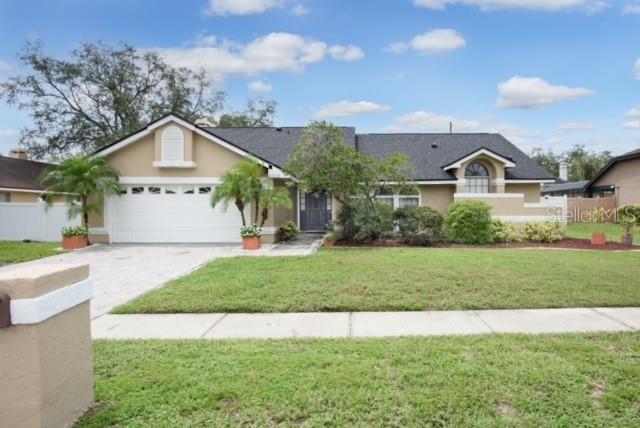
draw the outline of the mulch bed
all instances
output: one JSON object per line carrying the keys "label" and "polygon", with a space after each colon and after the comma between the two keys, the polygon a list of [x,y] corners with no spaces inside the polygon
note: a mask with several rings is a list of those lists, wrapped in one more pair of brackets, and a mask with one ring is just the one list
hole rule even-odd
{"label": "mulch bed", "polygon": [[[630,247],[614,242],[608,242],[606,246],[593,246],[589,239],[566,238],[560,241],[551,243],[521,242],[494,244],[470,245],[447,243],[438,243],[433,245],[432,248],[552,248],[569,249],[592,250],[629,251],[634,250],[640,250],[640,246],[635,245]],[[412,247],[416,246],[395,240],[381,240],[383,241],[363,242],[337,241],[334,246],[345,247],[374,248]]]}

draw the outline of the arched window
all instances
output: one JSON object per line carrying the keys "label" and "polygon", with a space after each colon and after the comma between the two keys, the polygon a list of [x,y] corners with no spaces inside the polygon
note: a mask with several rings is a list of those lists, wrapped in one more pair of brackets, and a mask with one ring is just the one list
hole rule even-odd
{"label": "arched window", "polygon": [[175,126],[169,126],[161,134],[161,161],[180,162],[184,161],[184,135],[181,129]]}
{"label": "arched window", "polygon": [[482,163],[475,162],[468,165],[465,170],[465,193],[489,193],[490,175],[488,170]]}

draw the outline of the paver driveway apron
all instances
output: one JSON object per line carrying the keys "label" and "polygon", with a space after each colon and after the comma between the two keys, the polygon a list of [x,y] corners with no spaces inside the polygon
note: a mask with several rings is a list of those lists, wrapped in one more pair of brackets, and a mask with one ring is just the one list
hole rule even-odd
{"label": "paver driveway apron", "polygon": [[[90,274],[94,281],[94,296],[91,302],[91,315],[93,319],[106,313],[115,307],[167,282],[172,279],[186,274],[212,259],[238,254],[238,244],[220,245],[175,244],[167,245],[96,245],[82,250],[41,259],[21,264],[62,263],[84,263],[90,265]],[[15,268],[19,265],[10,265],[0,269],[7,270]]]}

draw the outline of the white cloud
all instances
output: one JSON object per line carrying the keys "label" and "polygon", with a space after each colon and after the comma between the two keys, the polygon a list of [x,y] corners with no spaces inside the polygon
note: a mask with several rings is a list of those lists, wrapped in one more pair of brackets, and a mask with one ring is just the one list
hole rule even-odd
{"label": "white cloud", "polygon": [[285,1],[283,0],[209,0],[208,8],[204,9],[206,14],[225,15],[245,15],[263,13],[269,9],[282,6]]}
{"label": "white cloud", "polygon": [[634,71],[636,75],[637,78],[640,79],[640,58],[638,58],[635,63],[634,66]]}
{"label": "white cloud", "polygon": [[2,61],[0,59],[0,71],[10,70],[13,67],[8,62]]}
{"label": "white cloud", "polygon": [[423,111],[416,111],[398,117],[389,125],[384,129],[389,132],[449,132],[449,124],[453,121],[454,132],[464,132],[477,131],[481,126],[480,121],[476,120],[462,119],[451,116],[444,115]]}
{"label": "white cloud", "polygon": [[405,52],[410,48],[422,54],[435,54],[455,50],[466,46],[466,40],[459,33],[452,29],[436,29],[426,33],[413,37],[411,41],[407,43],[401,42],[395,42],[390,44],[385,50],[394,54],[400,54]]}
{"label": "white cloud", "polygon": [[629,129],[640,129],[640,105],[638,105],[626,112],[626,115],[630,120],[624,123],[624,128]]}
{"label": "white cloud", "polygon": [[521,148],[531,148],[538,143],[539,138],[543,136],[543,133],[523,127],[518,125],[505,123],[489,126],[486,131],[493,133],[498,133],[502,135],[510,141]]}
{"label": "white cloud", "polygon": [[310,13],[309,9],[302,4],[298,4],[292,8],[290,12],[291,15],[298,16],[302,16],[306,15]]}
{"label": "white cloud", "polygon": [[564,122],[566,123],[561,123],[558,127],[559,130],[563,132],[572,132],[585,131],[597,129],[597,124],[590,122]]}
{"label": "white cloud", "polygon": [[366,113],[386,112],[391,110],[391,107],[367,101],[350,102],[350,101],[343,100],[336,102],[330,103],[322,107],[315,115],[318,118],[343,117]]}
{"label": "white cloud", "polygon": [[333,59],[337,60],[350,62],[362,60],[365,56],[364,51],[360,48],[356,46],[352,45],[345,46],[341,45],[334,45],[329,48],[329,53]]}
{"label": "white cloud", "polygon": [[195,44],[182,47],[156,48],[148,49],[158,52],[170,65],[197,69],[204,68],[214,80],[222,80],[228,76],[239,75],[253,75],[263,72],[302,72],[308,65],[324,61],[328,57],[343,61],[353,61],[364,54],[360,48],[350,45],[346,47],[341,45],[329,46],[324,42],[288,33],[271,33],[245,44],[234,43],[226,40],[221,42],[214,36],[200,37]]}
{"label": "white cloud", "polygon": [[273,90],[272,86],[260,80],[256,80],[258,81],[253,81],[248,84],[248,88],[253,92],[269,92]]}
{"label": "white cloud", "polygon": [[640,14],[640,2],[637,2],[633,3],[627,3],[623,9],[623,13],[626,14]]}
{"label": "white cloud", "polygon": [[552,85],[540,78],[536,77],[523,77],[515,76],[505,82],[498,84],[498,90],[500,95],[497,104],[498,107],[507,108],[536,108],[564,101],[573,100],[580,97],[594,94],[594,90],[578,87],[574,88],[560,85]]}
{"label": "white cloud", "polygon": [[447,5],[454,5],[458,4],[468,6],[478,7],[481,11],[486,11],[510,9],[522,9],[553,12],[567,10],[582,10],[588,13],[595,13],[609,6],[609,0],[413,0],[416,6],[428,8],[434,10],[445,10]]}

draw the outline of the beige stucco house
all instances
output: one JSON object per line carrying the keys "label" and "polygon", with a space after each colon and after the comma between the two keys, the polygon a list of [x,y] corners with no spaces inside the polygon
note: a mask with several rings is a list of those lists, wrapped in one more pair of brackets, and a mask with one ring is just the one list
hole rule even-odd
{"label": "beige stucco house", "polygon": [[632,205],[636,205],[640,204],[640,148],[639,149],[626,153],[613,159],[590,181],[586,184],[585,188],[588,195],[593,197],[602,196],[616,196],[618,206]]}
{"label": "beige stucco house", "polygon": [[[95,152],[119,171],[123,195],[106,200],[103,216],[92,216],[90,222],[92,239],[96,242],[239,242],[240,215],[234,206],[210,208],[210,197],[225,172],[246,157],[252,157],[263,165],[267,179],[275,186],[287,186],[294,205],[292,209],[279,209],[272,215],[264,229],[263,239],[268,242],[274,240],[279,226],[289,219],[296,222],[303,231],[325,231],[336,217],[337,204],[330,195],[305,194],[298,189],[294,180],[282,170],[291,152],[297,145],[304,131],[304,127],[270,128],[218,128],[193,124],[171,114],[150,124],[146,128]],[[553,181],[553,177],[507,140],[499,134],[356,134],[354,128],[344,127],[342,131],[345,143],[370,156],[381,158],[395,152],[407,153],[414,165],[419,192],[415,194],[383,195],[379,198],[396,207],[415,205],[428,206],[443,211],[454,201],[472,198],[486,201],[492,206],[495,217],[515,222],[546,220],[547,211],[540,199],[541,184]]]}

